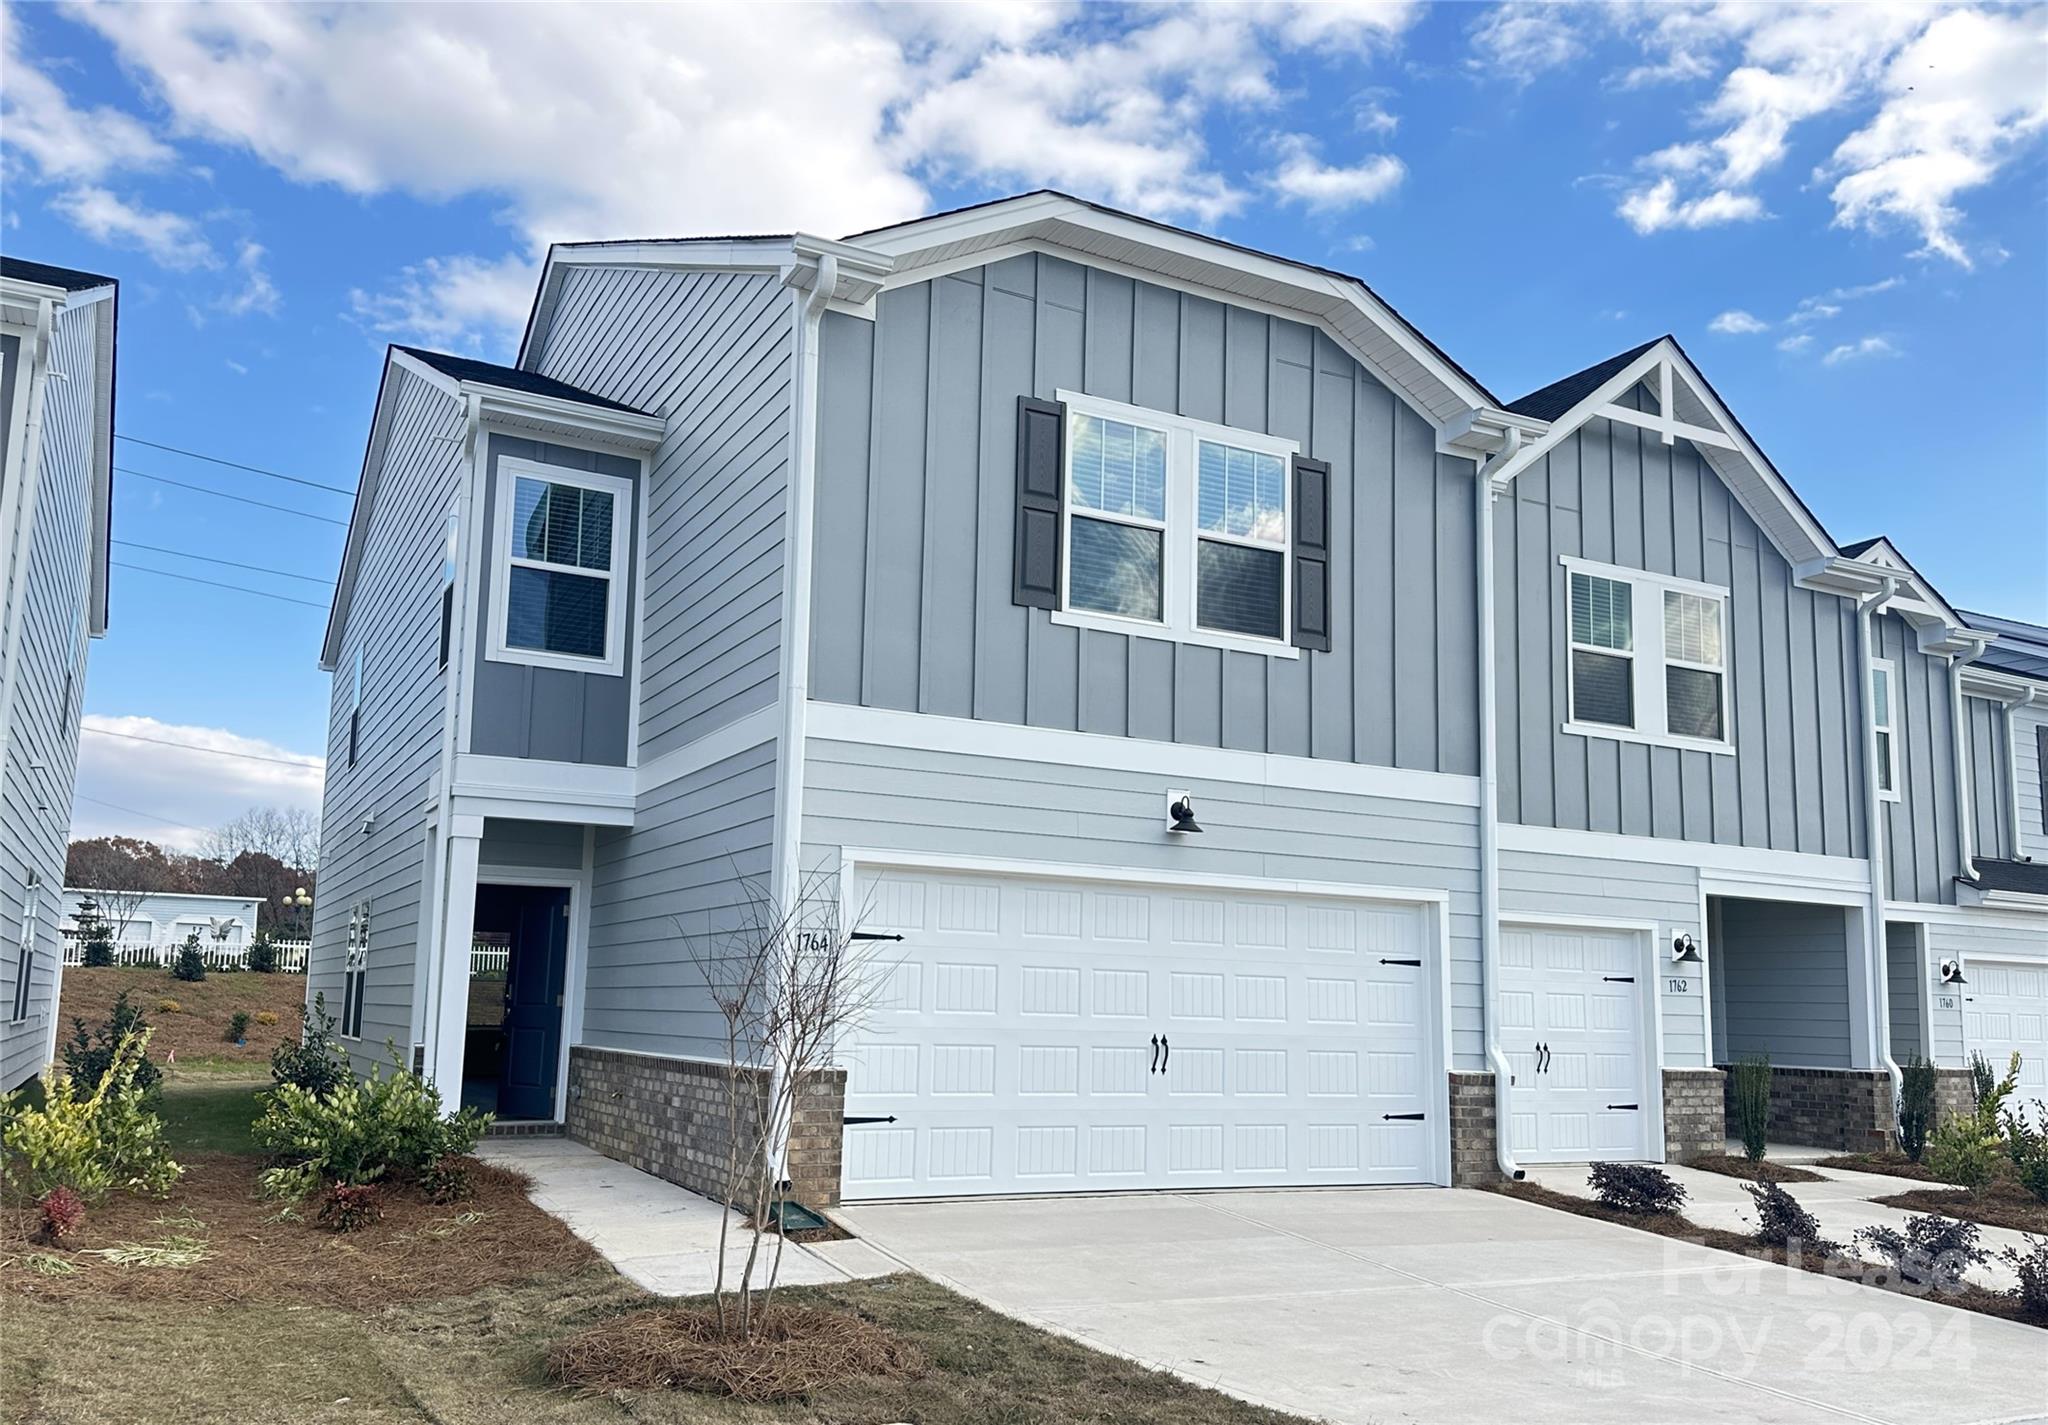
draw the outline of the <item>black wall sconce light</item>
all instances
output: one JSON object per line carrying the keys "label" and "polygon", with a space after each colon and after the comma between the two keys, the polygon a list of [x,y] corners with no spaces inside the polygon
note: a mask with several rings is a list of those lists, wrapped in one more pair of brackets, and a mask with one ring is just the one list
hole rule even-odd
{"label": "black wall sconce light", "polygon": [[1190,794],[1183,790],[1168,791],[1168,832],[1175,834],[1201,833],[1203,829],[1196,823],[1193,803]]}
{"label": "black wall sconce light", "polygon": [[1672,940],[1671,956],[1673,963],[1700,963],[1702,959],[1698,944],[1694,937],[1687,933],[1681,933]]}
{"label": "black wall sconce light", "polygon": [[1942,984],[1946,986],[1965,985],[1969,982],[1964,977],[1962,964],[1958,958],[1946,958],[1939,963],[1939,972]]}

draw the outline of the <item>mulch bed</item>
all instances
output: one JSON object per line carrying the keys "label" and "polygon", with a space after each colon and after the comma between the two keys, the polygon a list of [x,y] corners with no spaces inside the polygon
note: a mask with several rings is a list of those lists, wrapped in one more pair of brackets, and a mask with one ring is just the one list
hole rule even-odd
{"label": "mulch bed", "polygon": [[1933,1213],[1995,1227],[2008,1228],[2038,1235],[2048,1235],[2048,1205],[2012,1180],[1997,1180],[1974,1198],[1961,1189],[1917,1189],[1877,1199],[1879,1204],[1925,1213]]}
{"label": "mulch bed", "polygon": [[2048,1319],[2028,1315],[2016,1297],[1966,1283],[1949,1292],[1937,1292],[1899,1280],[1886,1267],[1803,1252],[1796,1255],[1764,1244],[1745,1234],[1701,1227],[1676,1214],[1659,1216],[1629,1214],[1607,1209],[1594,1202],[1523,1181],[1497,1184],[1490,1190],[1536,1204],[1662,1236],[1826,1276],[1832,1276],[1907,1295],[1930,1298],[1947,1305],[2048,1329]]}
{"label": "mulch bed", "polygon": [[[12,1205],[0,1210],[0,1292],[52,1301],[79,1298],[216,1303],[267,1302],[373,1308],[394,1302],[452,1296],[587,1265],[596,1254],[563,1224],[528,1201],[524,1175],[479,1161],[471,1167],[472,1197],[449,1205],[429,1203],[412,1188],[382,1184],[383,1219],[359,1232],[338,1235],[315,1225],[321,1199],[315,1195],[283,1214],[281,1204],[256,1197],[259,1157],[194,1153],[169,1197],[159,1200],[118,1192],[89,1210],[82,1230],[60,1248],[37,1243],[35,1208]],[[208,1257],[187,1267],[122,1266],[82,1252],[127,1243],[152,1244],[183,1237],[203,1245]],[[43,1275],[29,1265],[35,1254],[56,1256],[77,1268],[67,1275]]]}
{"label": "mulch bed", "polygon": [[891,1380],[915,1379],[929,1369],[925,1356],[912,1345],[868,1319],[846,1312],[803,1306],[771,1306],[748,1342],[722,1326],[715,1310],[674,1305],[635,1312],[596,1324],[556,1345],[547,1356],[549,1378],[588,1395],[629,1390],[688,1389],[755,1402],[799,1399],[853,1376]]}
{"label": "mulch bed", "polygon": [[1684,1161],[1684,1166],[1748,1181],[1790,1183],[1826,1181],[1823,1176],[1798,1166],[1773,1163],[1768,1160],[1752,1163],[1747,1157],[1725,1154],[1709,1154]]}
{"label": "mulch bed", "polygon": [[1928,1182],[1935,1181],[1932,1174],[1924,1165],[1914,1162],[1901,1153],[1880,1154],[1847,1154],[1820,1160],[1815,1166],[1828,1169],[1888,1175]]}

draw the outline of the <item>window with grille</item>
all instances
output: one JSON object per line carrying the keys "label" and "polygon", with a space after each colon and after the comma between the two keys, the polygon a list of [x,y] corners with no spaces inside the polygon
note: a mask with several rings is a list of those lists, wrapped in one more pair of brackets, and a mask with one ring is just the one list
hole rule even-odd
{"label": "window with grille", "polygon": [[492,579],[491,658],[592,672],[623,672],[625,591],[632,485],[626,479],[501,457],[495,490],[496,559]]}
{"label": "window with grille", "polygon": [[1729,714],[1728,590],[1696,582],[1565,557],[1567,667],[1565,732],[1726,753],[1733,751]]}

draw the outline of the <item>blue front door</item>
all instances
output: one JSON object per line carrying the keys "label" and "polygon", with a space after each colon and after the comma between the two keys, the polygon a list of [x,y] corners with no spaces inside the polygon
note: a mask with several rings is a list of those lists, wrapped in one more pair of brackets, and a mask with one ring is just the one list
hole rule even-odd
{"label": "blue front door", "polygon": [[567,888],[485,885],[478,890],[478,925],[501,926],[510,933],[511,943],[505,985],[505,1005],[497,1115],[503,1120],[548,1120],[556,1117],[556,1089],[560,1058],[568,940],[569,894]]}

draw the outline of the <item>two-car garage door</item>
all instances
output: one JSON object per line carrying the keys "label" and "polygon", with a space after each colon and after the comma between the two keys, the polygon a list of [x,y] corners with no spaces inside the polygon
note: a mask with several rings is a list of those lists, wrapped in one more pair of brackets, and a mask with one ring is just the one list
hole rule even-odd
{"label": "two-car garage door", "polygon": [[864,931],[902,934],[901,943],[878,942],[877,996],[847,1054],[844,1198],[1430,1181],[1437,1177],[1446,1083],[1441,1058],[1435,907],[1358,899],[891,869],[857,875],[848,911]]}

